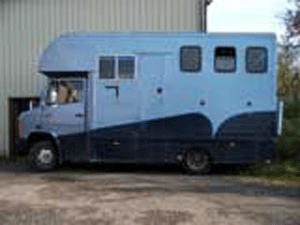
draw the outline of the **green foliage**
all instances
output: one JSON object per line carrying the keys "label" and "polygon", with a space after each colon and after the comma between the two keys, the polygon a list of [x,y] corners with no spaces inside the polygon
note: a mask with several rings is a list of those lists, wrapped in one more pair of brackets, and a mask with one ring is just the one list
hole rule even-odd
{"label": "green foliage", "polygon": [[283,128],[283,133],[281,137],[277,140],[276,147],[276,151],[280,153],[279,154],[281,160],[294,159],[300,159],[300,103],[288,102],[290,103],[286,103],[284,115]]}
{"label": "green foliage", "polygon": [[284,136],[276,143],[278,143],[276,146],[276,150],[279,151],[280,159],[284,160],[285,159],[292,159],[290,158],[300,159],[300,141],[299,137],[295,136]]}
{"label": "green foliage", "polygon": [[[284,114],[285,119],[291,120],[295,118],[299,118],[300,116],[300,102],[285,102],[284,113]],[[295,122],[294,120],[293,122]]]}
{"label": "green foliage", "polygon": [[283,59],[280,59],[278,63],[277,78],[277,82],[278,94],[281,96],[287,96],[291,94],[292,92],[292,72],[289,68],[283,61]]}

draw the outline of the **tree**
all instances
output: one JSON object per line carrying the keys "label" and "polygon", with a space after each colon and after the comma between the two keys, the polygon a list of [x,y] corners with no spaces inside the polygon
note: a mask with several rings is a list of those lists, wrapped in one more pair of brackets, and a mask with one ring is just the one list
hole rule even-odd
{"label": "tree", "polygon": [[283,53],[279,53],[278,62],[278,72],[277,70],[278,76],[278,85],[277,83],[278,88],[278,92],[279,96],[289,96],[292,92],[292,72],[290,68],[289,70],[289,64],[287,64]]}
{"label": "tree", "polygon": [[281,51],[279,55],[278,68],[278,80],[279,94],[289,94],[293,93],[296,101],[298,100],[299,90],[299,84],[300,84],[298,76],[298,72],[295,63],[297,61],[298,55],[297,50],[300,50],[300,43],[299,39],[300,35],[300,0],[291,0],[294,4],[294,9],[289,9],[284,16],[283,19],[285,26],[285,34],[283,38],[282,45],[280,45]]}
{"label": "tree", "polygon": [[295,7],[292,11],[290,8],[286,13],[283,19],[286,27],[287,37],[293,38],[295,37],[299,37],[300,33],[300,0],[289,0],[289,2],[293,2]]}

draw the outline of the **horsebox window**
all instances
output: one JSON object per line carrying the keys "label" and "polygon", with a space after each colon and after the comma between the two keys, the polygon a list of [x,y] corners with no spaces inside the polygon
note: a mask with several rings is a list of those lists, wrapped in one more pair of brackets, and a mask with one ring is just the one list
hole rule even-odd
{"label": "horsebox window", "polygon": [[115,61],[114,57],[103,57],[100,59],[99,68],[100,75],[100,79],[114,79],[115,77]]}
{"label": "horsebox window", "polygon": [[198,46],[182,46],[180,50],[180,67],[181,71],[188,72],[199,72],[201,69],[201,48]]}
{"label": "horsebox window", "polygon": [[216,72],[225,73],[232,73],[236,71],[236,51],[234,47],[217,47],[216,49],[215,47],[215,52],[214,67]]}
{"label": "horsebox window", "polygon": [[118,57],[101,57],[100,60],[99,67],[100,79],[113,79],[117,78],[124,79],[133,79],[135,74],[135,57],[131,56],[122,56]]}
{"label": "horsebox window", "polygon": [[135,64],[135,58],[133,57],[119,57],[119,78],[122,79],[132,79],[134,78]]}
{"label": "horsebox window", "polygon": [[264,47],[248,47],[246,50],[246,71],[249,73],[263,73],[267,72],[268,65],[268,53],[266,48]]}

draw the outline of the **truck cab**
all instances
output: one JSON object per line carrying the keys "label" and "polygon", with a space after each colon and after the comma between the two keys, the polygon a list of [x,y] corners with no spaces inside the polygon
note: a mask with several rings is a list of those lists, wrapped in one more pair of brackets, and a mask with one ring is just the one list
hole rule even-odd
{"label": "truck cab", "polygon": [[38,155],[33,155],[31,156],[37,159],[30,161],[33,167],[37,167],[36,163],[40,163],[39,166],[44,165],[45,169],[59,166],[62,162],[63,153],[59,151],[60,142],[58,137],[74,134],[82,134],[82,143],[85,143],[84,137],[87,127],[87,120],[86,116],[87,108],[86,104],[87,78],[76,74],[69,73],[67,77],[63,72],[54,76],[49,76],[47,87],[42,92],[40,105],[34,108],[33,110],[21,113],[19,117],[19,130],[20,134],[19,151],[28,155],[31,148],[36,145],[43,145],[46,147],[39,151]]}

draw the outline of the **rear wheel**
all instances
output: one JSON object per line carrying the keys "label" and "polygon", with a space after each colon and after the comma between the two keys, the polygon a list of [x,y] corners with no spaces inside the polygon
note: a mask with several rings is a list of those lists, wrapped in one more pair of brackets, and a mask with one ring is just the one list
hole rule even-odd
{"label": "rear wheel", "polygon": [[206,151],[202,150],[188,150],[185,154],[183,161],[183,168],[185,171],[186,172],[190,174],[204,174],[210,171],[210,164],[209,155]]}
{"label": "rear wheel", "polygon": [[55,169],[58,165],[58,156],[53,145],[50,141],[42,141],[33,144],[30,149],[29,158],[30,165],[34,170],[41,171],[46,171]]}

